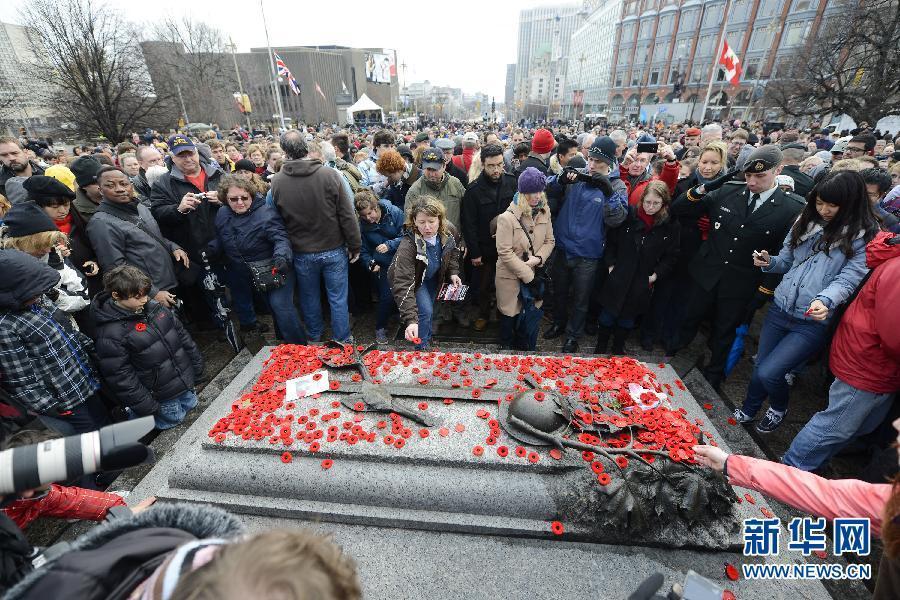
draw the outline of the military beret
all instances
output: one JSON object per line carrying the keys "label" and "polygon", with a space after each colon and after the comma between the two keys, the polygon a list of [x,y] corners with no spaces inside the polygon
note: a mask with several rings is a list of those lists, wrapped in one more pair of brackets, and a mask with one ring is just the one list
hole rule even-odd
{"label": "military beret", "polygon": [[428,134],[424,132],[419,132],[415,137],[415,142],[418,143],[424,142],[429,140],[429,136]]}
{"label": "military beret", "polygon": [[777,167],[782,162],[782,152],[777,146],[769,144],[756,149],[749,156],[743,168],[743,173],[760,173]]}
{"label": "military beret", "polygon": [[75,199],[75,193],[64,184],[51,176],[36,175],[26,179],[23,184],[24,189],[28,192],[28,197],[32,200],[47,199],[66,198],[70,200]]}
{"label": "military beret", "polygon": [[780,146],[782,150],[789,149],[797,149],[805,151],[808,149],[803,143],[793,142],[795,143],[791,143]]}

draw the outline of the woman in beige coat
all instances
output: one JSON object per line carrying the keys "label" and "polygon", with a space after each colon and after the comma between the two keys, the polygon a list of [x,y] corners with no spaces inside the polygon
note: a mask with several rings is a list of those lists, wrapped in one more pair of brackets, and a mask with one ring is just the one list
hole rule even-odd
{"label": "woman in beige coat", "polygon": [[555,245],[549,209],[544,192],[546,177],[533,167],[529,167],[519,176],[518,191],[507,210],[497,217],[496,244],[498,255],[495,282],[496,286],[497,308],[501,314],[500,341],[501,349],[534,350],[538,323],[534,322],[534,332],[520,332],[516,336],[516,318],[525,307],[519,291],[523,285],[533,284],[528,289],[535,298],[535,307],[541,307],[540,296],[543,292],[535,280],[535,270],[544,267]]}

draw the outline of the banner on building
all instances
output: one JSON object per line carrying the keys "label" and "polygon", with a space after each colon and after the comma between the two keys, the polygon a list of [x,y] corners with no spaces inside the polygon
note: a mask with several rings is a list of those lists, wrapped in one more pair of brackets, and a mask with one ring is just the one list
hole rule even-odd
{"label": "banner on building", "polygon": [[370,82],[390,84],[392,76],[396,76],[396,68],[392,54],[374,53],[365,53],[365,66],[366,80]]}
{"label": "banner on building", "polygon": [[742,72],[740,60],[734,51],[729,46],[726,39],[723,45],[722,53],[719,59],[719,64],[723,66],[725,71],[725,78],[734,86],[739,86]]}

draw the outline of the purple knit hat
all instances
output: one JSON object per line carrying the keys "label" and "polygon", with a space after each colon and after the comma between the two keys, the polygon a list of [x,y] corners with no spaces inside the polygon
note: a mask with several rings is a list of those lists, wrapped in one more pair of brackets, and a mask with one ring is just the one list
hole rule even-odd
{"label": "purple knit hat", "polygon": [[539,193],[544,191],[546,186],[546,176],[534,167],[527,167],[518,178],[518,192],[526,194]]}

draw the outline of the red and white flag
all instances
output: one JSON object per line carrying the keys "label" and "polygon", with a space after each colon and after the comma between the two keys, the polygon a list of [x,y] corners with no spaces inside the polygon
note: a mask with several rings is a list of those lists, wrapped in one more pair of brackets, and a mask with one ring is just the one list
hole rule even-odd
{"label": "red and white flag", "polygon": [[740,82],[740,78],[742,73],[740,59],[731,48],[725,39],[721,55],[718,62],[724,67],[726,78],[733,86],[739,86]]}
{"label": "red and white flag", "polygon": [[322,96],[323,100],[327,100],[326,97],[318,83],[319,82],[315,82],[315,89],[318,94]]}

